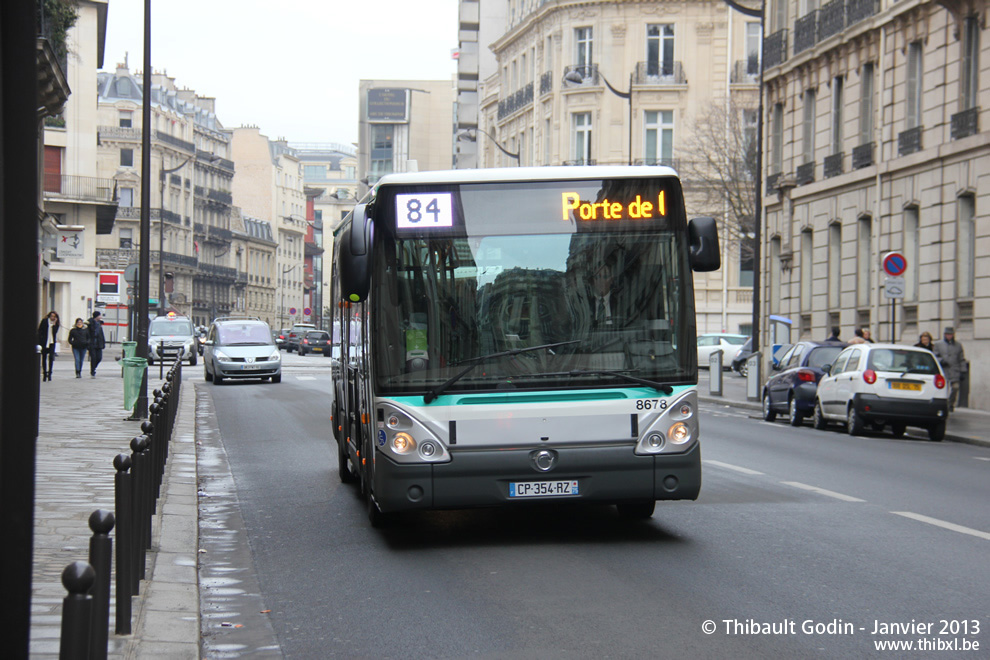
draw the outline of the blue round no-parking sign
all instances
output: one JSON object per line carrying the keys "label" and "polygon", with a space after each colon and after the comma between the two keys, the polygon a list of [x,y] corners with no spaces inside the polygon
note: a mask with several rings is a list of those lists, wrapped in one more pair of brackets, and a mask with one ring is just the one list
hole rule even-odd
{"label": "blue round no-parking sign", "polygon": [[882,258],[882,266],[884,270],[890,277],[897,277],[903,275],[907,267],[907,261],[905,256],[898,252],[889,252]]}

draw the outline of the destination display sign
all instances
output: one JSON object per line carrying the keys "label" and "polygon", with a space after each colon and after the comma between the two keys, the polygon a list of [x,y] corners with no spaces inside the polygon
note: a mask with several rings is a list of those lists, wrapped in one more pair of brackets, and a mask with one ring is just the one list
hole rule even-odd
{"label": "destination display sign", "polygon": [[575,192],[565,192],[561,193],[562,203],[562,219],[566,221],[575,218],[585,221],[637,219],[650,219],[666,216],[666,196],[664,190],[660,190],[654,201],[644,200],[641,195],[637,194],[634,200],[624,203],[606,198],[597,202],[582,201],[579,194]]}

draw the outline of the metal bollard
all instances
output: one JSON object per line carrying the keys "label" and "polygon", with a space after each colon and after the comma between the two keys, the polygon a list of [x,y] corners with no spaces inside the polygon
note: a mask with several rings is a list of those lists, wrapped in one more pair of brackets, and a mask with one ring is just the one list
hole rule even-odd
{"label": "metal bollard", "polygon": [[90,644],[89,659],[94,660],[105,660],[107,656],[109,609],[110,593],[110,578],[112,558],[112,540],[108,533],[114,528],[115,518],[113,513],[102,509],[93,512],[89,519],[89,526],[93,533],[90,541],[89,562],[96,574],[94,583],[90,591],[92,598],[92,623],[90,633]]}
{"label": "metal bollard", "polygon": [[132,511],[134,523],[132,537],[132,560],[131,583],[132,595],[140,594],[140,580],[145,577],[145,549],[151,544],[145,545],[148,534],[145,532],[146,522],[150,521],[149,506],[147,499],[147,486],[149,478],[147,472],[147,449],[149,442],[147,436],[141,435],[132,439],[130,444],[132,451],[132,496],[133,507]]}
{"label": "metal bollard", "polygon": [[162,472],[159,460],[160,448],[162,444],[161,436],[162,426],[162,411],[163,407],[160,398],[156,398],[149,408],[149,420],[152,425],[152,431],[150,434],[146,433],[151,439],[151,463],[152,467],[151,471],[152,477],[152,501],[156,501],[158,494],[158,486]]}
{"label": "metal bollard", "polygon": [[63,571],[61,577],[63,585],[70,594],[64,598],[61,626],[59,659],[64,660],[84,660],[88,657],[92,599],[88,594],[95,578],[95,571],[87,562],[77,561],[68,565]]}
{"label": "metal bollard", "polygon": [[131,476],[128,471],[131,467],[131,458],[126,454],[119,454],[114,459],[113,464],[117,471],[115,478],[115,508],[117,529],[115,634],[131,634],[131,610],[133,551],[133,533],[134,525]]}

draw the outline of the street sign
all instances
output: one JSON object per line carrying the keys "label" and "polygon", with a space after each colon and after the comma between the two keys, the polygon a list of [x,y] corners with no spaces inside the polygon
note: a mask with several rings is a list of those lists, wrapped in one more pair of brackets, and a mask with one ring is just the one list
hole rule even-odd
{"label": "street sign", "polygon": [[882,259],[882,266],[887,275],[894,277],[898,277],[903,275],[907,268],[907,261],[905,256],[898,252],[887,252]]}
{"label": "street sign", "polygon": [[904,297],[905,285],[905,278],[900,276],[896,277],[889,276],[885,278],[884,289],[885,298],[892,300],[902,298]]}
{"label": "street sign", "polygon": [[303,309],[303,314],[306,316],[310,316],[312,312],[311,309],[312,308],[307,307]]}
{"label": "street sign", "polygon": [[297,309],[294,307],[290,307],[289,310],[288,309],[290,315],[295,316],[297,312]]}

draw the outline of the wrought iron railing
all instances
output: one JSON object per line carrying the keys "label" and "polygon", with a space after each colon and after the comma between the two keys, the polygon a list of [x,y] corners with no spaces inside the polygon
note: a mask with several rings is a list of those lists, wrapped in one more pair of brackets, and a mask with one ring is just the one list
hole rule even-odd
{"label": "wrought iron railing", "polygon": [[683,69],[682,63],[678,61],[665,62],[653,61],[637,62],[633,83],[641,85],[682,85],[687,82]]}
{"label": "wrought iron railing", "polygon": [[47,200],[56,198],[70,200],[91,201],[107,203],[113,203],[116,198],[116,181],[112,179],[78,176],[44,172],[44,195]]}
{"label": "wrought iron railing", "polygon": [[778,189],[778,184],[782,176],[782,172],[777,172],[768,175],[766,181],[766,193],[771,194],[776,193]]}
{"label": "wrought iron railing", "polygon": [[980,107],[974,107],[952,115],[951,120],[951,139],[961,139],[978,133],[978,122]]}
{"label": "wrought iron railing", "polygon": [[551,92],[553,88],[553,71],[548,71],[541,75],[540,81],[539,92],[541,96]]}
{"label": "wrought iron railing", "polygon": [[795,21],[794,32],[793,51],[794,55],[810,49],[814,46],[817,40],[817,20],[818,14],[817,10],[813,10]]}
{"label": "wrought iron railing", "polygon": [[787,29],[785,28],[767,36],[763,43],[763,62],[765,67],[768,68],[781,64],[787,60]]}
{"label": "wrought iron railing", "polygon": [[758,82],[759,74],[759,59],[755,55],[745,60],[739,60],[734,63],[731,79],[731,83],[754,83]]}
{"label": "wrought iron railing", "polygon": [[107,139],[139,140],[142,138],[142,132],[140,128],[132,127],[106,126],[98,126],[98,137],[100,140]]}
{"label": "wrought iron railing", "polygon": [[853,148],[852,155],[852,165],[853,169],[859,169],[873,165],[873,154],[874,142],[869,142]]}
{"label": "wrought iron railing", "polygon": [[846,18],[846,0],[832,0],[822,6],[819,11],[818,24],[818,39],[823,40],[840,32],[845,28]]}
{"label": "wrought iron railing", "polygon": [[918,126],[906,130],[899,133],[898,138],[898,151],[899,155],[908,155],[922,150],[922,138],[923,126]]}
{"label": "wrought iron railing", "polygon": [[849,27],[858,22],[874,15],[879,12],[879,0],[848,0],[846,16],[846,27]]}
{"label": "wrought iron railing", "polygon": [[843,173],[843,164],[844,154],[841,152],[826,156],[824,160],[823,173],[825,178],[829,178]]}
{"label": "wrought iron railing", "polygon": [[501,119],[514,113],[531,104],[534,99],[534,92],[533,83],[529,83],[498,103],[498,118]]}
{"label": "wrought iron railing", "polygon": [[195,154],[196,149],[194,144],[160,131],[155,131],[154,138],[159,141],[170,145],[178,149]]}
{"label": "wrought iron railing", "polygon": [[815,163],[813,160],[812,162],[804,163],[798,166],[796,170],[796,179],[797,185],[805,185],[814,182],[815,178]]}

